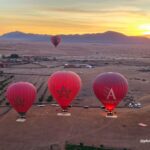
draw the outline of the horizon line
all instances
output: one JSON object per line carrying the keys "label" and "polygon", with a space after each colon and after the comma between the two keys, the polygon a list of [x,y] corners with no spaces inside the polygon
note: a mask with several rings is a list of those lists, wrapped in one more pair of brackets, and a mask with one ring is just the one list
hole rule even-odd
{"label": "horizon line", "polygon": [[26,34],[29,34],[42,35],[52,36],[57,35],[67,35],[65,36],[74,35],[85,35],[90,34],[88,35],[97,34],[101,34],[109,32],[112,32],[121,34],[125,36],[132,37],[142,37],[149,38],[146,36],[150,36],[150,35],[145,36],[147,35],[128,35],[121,32],[113,31],[114,30],[109,30],[102,32],[97,32],[93,33],[95,32],[91,33],[79,33],[65,34],[64,33],[58,34],[48,34],[44,33],[46,34],[42,33],[34,33],[21,31],[15,30],[16,31],[12,31],[0,34],[0,36],[2,36],[6,34],[18,32]]}

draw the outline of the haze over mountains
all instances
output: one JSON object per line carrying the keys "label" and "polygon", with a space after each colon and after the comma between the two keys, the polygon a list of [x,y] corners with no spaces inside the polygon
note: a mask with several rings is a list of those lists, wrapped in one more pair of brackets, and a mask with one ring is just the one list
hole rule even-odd
{"label": "haze over mountains", "polygon": [[[71,35],[61,35],[62,39],[62,41],[66,43],[67,42],[71,42],[94,43],[102,43],[119,44],[133,44],[131,43],[138,44],[150,44],[150,39],[145,37],[139,36],[128,36],[121,33],[116,32],[112,31],[106,31],[108,32],[92,34],[88,34],[78,35],[79,34]],[[1,37],[0,35],[0,40],[17,40],[26,41],[43,42],[47,42],[51,39],[50,38],[51,35],[33,34],[29,33],[25,33],[17,31],[16,32],[12,32],[4,34]]]}

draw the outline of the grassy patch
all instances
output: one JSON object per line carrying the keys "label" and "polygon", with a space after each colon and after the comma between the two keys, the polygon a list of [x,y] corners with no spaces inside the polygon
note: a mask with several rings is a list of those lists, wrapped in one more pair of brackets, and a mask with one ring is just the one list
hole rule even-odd
{"label": "grassy patch", "polygon": [[91,146],[84,145],[83,143],[78,144],[80,145],[70,144],[66,144],[65,146],[65,150],[128,150],[125,148],[120,149],[114,148],[110,148],[103,146],[105,145],[100,145],[99,147]]}

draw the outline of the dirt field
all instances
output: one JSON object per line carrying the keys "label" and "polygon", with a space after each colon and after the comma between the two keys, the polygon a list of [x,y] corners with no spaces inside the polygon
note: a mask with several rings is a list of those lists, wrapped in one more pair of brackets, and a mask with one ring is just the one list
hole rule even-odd
{"label": "dirt field", "polygon": [[[63,150],[64,143],[67,141],[71,143],[78,143],[82,142],[88,145],[94,145],[98,146],[102,144],[109,147],[119,148],[128,148],[132,150],[148,150],[150,147],[150,143],[140,143],[141,138],[150,140],[150,45],[119,45],[87,44],[83,43],[77,44],[61,44],[58,48],[54,48],[48,43],[27,43],[0,41],[0,54],[10,55],[12,53],[16,53],[21,55],[40,56],[46,56],[49,58],[56,57],[56,61],[42,61],[39,63],[47,67],[42,67],[37,64],[15,65],[5,68],[1,68],[0,70],[4,71],[5,77],[11,75],[15,76],[10,80],[10,83],[18,81],[25,81],[32,82],[38,90],[38,95],[36,101],[36,103],[44,92],[43,102],[46,102],[47,97],[50,95],[47,86],[48,77],[54,72],[58,70],[70,70],[78,73],[82,80],[83,85],[80,93],[76,99],[72,103],[73,105],[80,106],[100,106],[101,104],[96,98],[92,90],[92,84],[96,76],[100,73],[109,71],[122,73],[128,80],[129,84],[129,89],[128,96],[133,96],[136,101],[142,103],[142,108],[138,109],[128,108],[123,107],[125,102],[121,102],[119,106],[116,110],[118,117],[117,119],[109,119],[105,117],[105,112],[98,108],[91,108],[87,109],[70,107],[71,117],[60,117],[56,114],[61,110],[57,107],[52,107],[50,104],[56,101],[52,102],[45,107],[33,106],[28,113],[26,123],[18,123],[15,121],[17,117],[17,113],[12,109],[8,112],[0,116],[0,150],[38,150],[43,149],[48,150],[48,147],[52,144],[58,144]],[[94,68],[65,68],[62,66],[66,63],[82,63],[91,64]],[[147,124],[147,127],[142,127],[137,124],[141,122]],[[8,109],[1,107],[0,110],[0,115]],[[5,100],[0,104],[5,105]],[[4,93],[0,96],[4,98]]]}

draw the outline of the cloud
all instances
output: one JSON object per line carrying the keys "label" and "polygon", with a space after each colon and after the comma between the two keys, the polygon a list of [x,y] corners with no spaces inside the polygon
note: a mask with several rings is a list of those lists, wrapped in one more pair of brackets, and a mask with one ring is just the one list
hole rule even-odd
{"label": "cloud", "polygon": [[59,33],[57,32],[64,33],[81,33],[92,32],[94,33],[109,30],[114,30],[124,32],[134,31],[139,24],[144,24],[149,23],[150,13],[150,9],[147,9],[150,5],[147,5],[149,0],[121,0],[123,1],[117,0],[58,0],[35,0],[37,1],[29,0],[13,0],[13,4],[11,0],[0,0],[1,3],[0,8],[0,17],[2,29],[7,26],[7,28],[10,31],[11,28],[18,30],[20,29],[33,32],[50,33]]}
{"label": "cloud", "polygon": [[64,15],[69,14],[73,16],[74,15],[91,15],[89,16],[96,15],[103,15],[108,14],[112,15],[116,14],[120,15],[118,14],[123,15],[121,14],[127,15],[148,17],[150,14],[150,12],[148,11],[143,11],[143,10],[136,7],[121,7],[111,8],[95,9],[89,9],[73,8],[52,8],[46,7],[46,8],[39,10],[39,13],[43,14],[47,14],[54,13],[63,14],[64,12]]}

